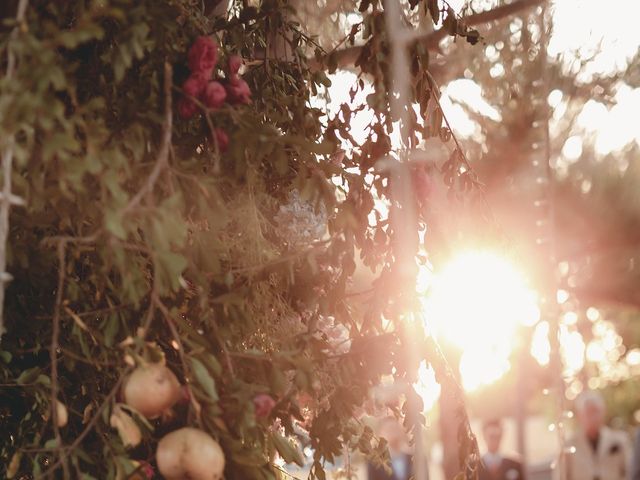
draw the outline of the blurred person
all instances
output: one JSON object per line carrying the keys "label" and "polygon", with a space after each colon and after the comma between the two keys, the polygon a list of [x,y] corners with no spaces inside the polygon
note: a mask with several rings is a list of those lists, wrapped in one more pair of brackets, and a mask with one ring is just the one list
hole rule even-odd
{"label": "blurred person", "polygon": [[507,457],[500,453],[500,447],[503,435],[503,429],[502,422],[498,419],[493,419],[486,421],[483,425],[483,434],[487,448],[487,452],[482,457],[479,475],[479,480],[521,480],[525,479],[524,469],[521,462],[515,459]]}
{"label": "blurred person", "polygon": [[369,461],[367,465],[367,480],[408,480],[414,476],[414,472],[411,451],[409,444],[408,437],[404,428],[396,418],[392,417],[386,417],[381,420],[378,429],[378,435],[387,440],[390,457],[391,474],[386,470],[384,466],[374,464]]}
{"label": "blurred person", "polygon": [[[585,391],[577,398],[575,404],[575,412],[578,426],[572,438],[568,441],[564,452],[566,480],[626,480],[629,474],[630,452],[630,445],[629,440],[625,432],[611,429],[605,425],[606,408],[604,400],[599,393],[591,391]],[[557,467],[554,471],[554,478],[560,480],[560,471]]]}

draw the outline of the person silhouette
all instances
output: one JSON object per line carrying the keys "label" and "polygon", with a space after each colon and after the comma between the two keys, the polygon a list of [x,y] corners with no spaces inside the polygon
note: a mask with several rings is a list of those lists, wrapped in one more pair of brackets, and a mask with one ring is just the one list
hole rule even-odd
{"label": "person silhouette", "polygon": [[387,471],[384,467],[370,462],[367,465],[367,480],[409,480],[414,474],[412,457],[406,432],[404,428],[396,418],[392,417],[385,417],[380,422],[378,426],[378,435],[387,440],[390,457],[390,462],[391,472]]}
{"label": "person silhouette", "polygon": [[525,480],[525,475],[522,463],[515,459],[504,456],[500,451],[500,447],[503,435],[503,427],[500,419],[491,419],[483,423],[483,434],[487,448],[487,452],[483,455],[479,473],[479,480]]}
{"label": "person silhouette", "polygon": [[[575,411],[578,427],[573,436],[564,447],[566,480],[626,480],[629,473],[629,466],[631,454],[631,448],[629,440],[625,432],[611,429],[605,425],[606,407],[604,400],[599,393],[592,391],[585,391],[577,398],[575,404]],[[557,479],[561,476],[558,468],[554,472],[554,478]]]}

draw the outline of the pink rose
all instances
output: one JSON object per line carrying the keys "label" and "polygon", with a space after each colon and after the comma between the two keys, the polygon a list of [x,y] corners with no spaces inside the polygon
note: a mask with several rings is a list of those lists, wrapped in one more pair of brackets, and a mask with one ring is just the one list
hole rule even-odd
{"label": "pink rose", "polygon": [[251,99],[251,92],[249,87],[247,83],[242,79],[236,75],[235,75],[230,78],[230,82],[226,84],[227,95],[230,104],[246,104],[250,103]]}
{"label": "pink rose", "polygon": [[183,84],[182,88],[185,95],[189,97],[193,97],[197,98],[204,92],[207,85],[207,79],[204,75],[195,73],[191,75]]}
{"label": "pink rose", "polygon": [[218,145],[218,149],[222,154],[228,149],[229,143],[229,137],[223,129],[218,128],[214,129],[215,138]]}
{"label": "pink rose", "polygon": [[269,416],[276,403],[274,399],[270,395],[266,394],[259,394],[254,397],[253,401],[256,417],[261,418],[265,418]]}
{"label": "pink rose", "polygon": [[228,60],[228,69],[231,77],[232,76],[238,74],[239,71],[243,63],[243,59],[240,56],[236,55],[232,55]]}
{"label": "pink rose", "polygon": [[203,99],[205,104],[208,108],[215,109],[219,108],[223,105],[225,100],[227,96],[227,92],[222,84],[216,81],[212,81],[207,84],[205,91]]}
{"label": "pink rose", "polygon": [[192,101],[183,97],[179,102],[177,108],[180,116],[185,119],[189,119],[193,117],[197,113],[198,109],[197,105]]}
{"label": "pink rose", "polygon": [[217,51],[218,47],[214,40],[207,36],[199,36],[188,51],[188,65],[192,73],[201,73],[208,77],[209,77],[217,62]]}

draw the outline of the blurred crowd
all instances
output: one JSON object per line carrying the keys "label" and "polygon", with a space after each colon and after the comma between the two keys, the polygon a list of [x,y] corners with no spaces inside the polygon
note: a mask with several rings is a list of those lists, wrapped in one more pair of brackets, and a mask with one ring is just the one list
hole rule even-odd
{"label": "blurred crowd", "polygon": [[[545,478],[555,480],[640,480],[640,429],[633,440],[627,432],[606,426],[606,406],[602,397],[596,392],[588,391],[579,396],[576,400],[574,410],[576,422],[576,427],[571,435],[567,436],[562,447],[546,472],[536,474],[537,479]],[[366,478],[370,480],[408,480],[415,477],[411,449],[404,427],[393,417],[385,417],[378,422],[378,434],[387,440],[391,459],[387,465],[368,463]],[[502,419],[487,419],[482,426],[482,434],[486,447],[479,470],[479,480],[523,480],[527,478],[527,468],[519,458],[503,453],[501,448],[504,430]]]}

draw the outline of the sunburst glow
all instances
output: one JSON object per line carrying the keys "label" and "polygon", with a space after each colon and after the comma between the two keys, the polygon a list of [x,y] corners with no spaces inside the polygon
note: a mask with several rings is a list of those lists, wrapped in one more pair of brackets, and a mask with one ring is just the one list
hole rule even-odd
{"label": "sunburst glow", "polygon": [[428,329],[441,341],[451,345],[461,351],[460,371],[464,387],[468,390],[473,390],[483,385],[493,383],[510,369],[509,358],[516,342],[518,328],[523,325],[530,326],[536,323],[539,317],[536,295],[527,285],[522,274],[504,257],[492,252],[469,251],[460,254],[431,278],[421,277],[423,282],[429,281],[430,288],[424,304]]}

